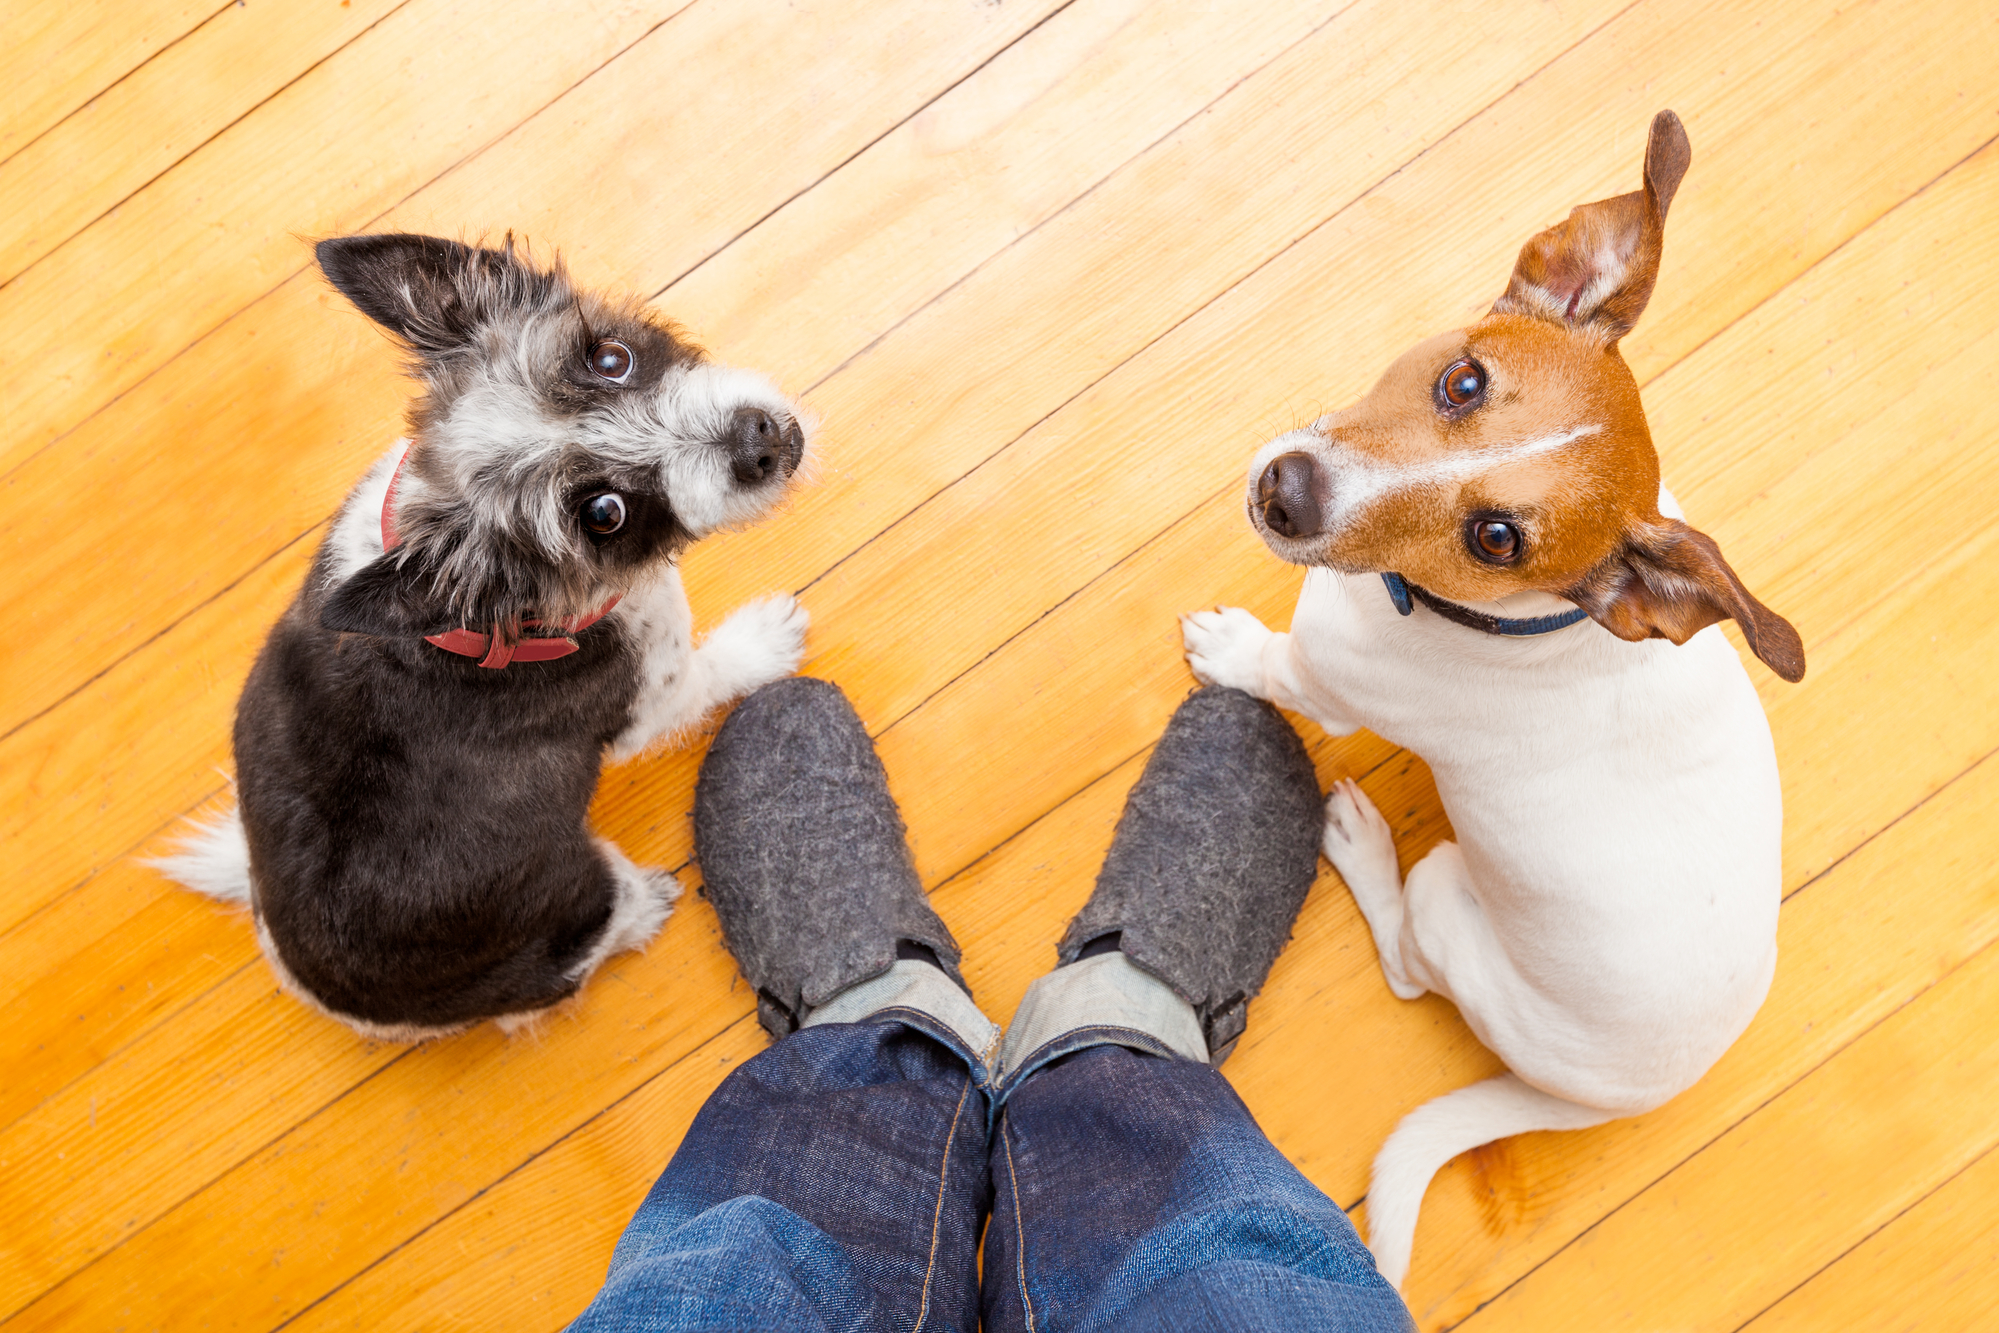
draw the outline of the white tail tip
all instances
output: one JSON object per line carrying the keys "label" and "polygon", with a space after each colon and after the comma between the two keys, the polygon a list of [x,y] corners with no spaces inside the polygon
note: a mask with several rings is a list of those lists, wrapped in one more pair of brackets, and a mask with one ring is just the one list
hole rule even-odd
{"label": "white tail tip", "polygon": [[218,900],[246,907],[251,903],[250,857],[238,807],[233,807],[209,822],[195,824],[173,852],[145,862],[182,885]]}

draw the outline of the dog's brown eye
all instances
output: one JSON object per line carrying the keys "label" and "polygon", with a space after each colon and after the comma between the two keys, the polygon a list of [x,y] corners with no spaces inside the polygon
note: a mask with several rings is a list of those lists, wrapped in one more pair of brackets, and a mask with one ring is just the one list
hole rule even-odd
{"label": "dog's brown eye", "polygon": [[608,537],[622,528],[626,519],[626,507],[620,495],[607,492],[591,496],[583,502],[580,508],[580,520],[586,531],[596,537]]}
{"label": "dog's brown eye", "polygon": [[1517,558],[1523,548],[1519,531],[1511,524],[1499,520],[1473,520],[1469,533],[1476,554],[1489,563],[1509,563]]}
{"label": "dog's brown eye", "polygon": [[614,339],[605,339],[598,342],[592,350],[590,360],[591,368],[598,376],[614,383],[623,383],[630,377],[634,364],[634,356],[626,345]]}
{"label": "dog's brown eye", "polygon": [[1437,385],[1438,393],[1445,404],[1453,408],[1463,408],[1474,404],[1483,397],[1486,387],[1486,377],[1482,367],[1476,362],[1469,359],[1461,359],[1447,368]]}

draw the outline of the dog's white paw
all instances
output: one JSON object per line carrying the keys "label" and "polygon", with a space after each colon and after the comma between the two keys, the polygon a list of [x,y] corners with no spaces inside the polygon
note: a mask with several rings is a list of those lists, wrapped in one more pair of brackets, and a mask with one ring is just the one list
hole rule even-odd
{"label": "dog's white paw", "polygon": [[1390,827],[1373,803],[1350,778],[1337,781],[1327,799],[1322,848],[1348,886],[1374,937],[1383,972],[1392,993],[1403,999],[1416,999],[1426,992],[1424,987],[1409,980],[1402,960],[1400,936],[1405,909],[1403,884]]}
{"label": "dog's white paw", "polygon": [[635,882],[621,898],[607,933],[606,954],[644,949],[662,930],[683,888],[678,879],[666,870],[654,868],[636,868]]}
{"label": "dog's white paw", "polygon": [[1262,698],[1264,686],[1262,655],[1265,646],[1274,635],[1251,612],[1233,607],[1189,613],[1181,618],[1185,650],[1192,672],[1203,684],[1240,689]]}
{"label": "dog's white paw", "polygon": [[790,594],[777,594],[748,603],[731,614],[709,635],[699,650],[721,694],[734,699],[795,672],[804,655],[809,612]]}
{"label": "dog's white paw", "polygon": [[1326,803],[1326,821],[1321,845],[1366,912],[1370,898],[1378,900],[1384,893],[1400,897],[1401,878],[1390,825],[1363,791],[1350,778],[1336,781]]}

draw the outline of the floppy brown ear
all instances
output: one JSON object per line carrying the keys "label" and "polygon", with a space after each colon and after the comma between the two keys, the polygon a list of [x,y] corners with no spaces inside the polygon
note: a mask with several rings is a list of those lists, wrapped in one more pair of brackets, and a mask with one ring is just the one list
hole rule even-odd
{"label": "floppy brown ear", "polygon": [[1531,238],[1521,250],[1509,287],[1493,308],[1495,313],[1521,314],[1595,331],[1613,345],[1634,327],[1651,296],[1659,266],[1667,210],[1691,159],[1690,144],[1680,119],[1670,109],[1657,114],[1650,128],[1642,191],[1576,207],[1565,221]]}
{"label": "floppy brown ear", "polygon": [[1628,534],[1624,546],[1594,569],[1581,584],[1563,593],[1617,636],[1634,641],[1661,636],[1679,645],[1705,627],[1730,617],[1737,621],[1753,653],[1783,679],[1794,683],[1802,679],[1806,669],[1801,639],[1794,627],[1751,595],[1723,558],[1712,539],[1677,520],[1661,517]]}

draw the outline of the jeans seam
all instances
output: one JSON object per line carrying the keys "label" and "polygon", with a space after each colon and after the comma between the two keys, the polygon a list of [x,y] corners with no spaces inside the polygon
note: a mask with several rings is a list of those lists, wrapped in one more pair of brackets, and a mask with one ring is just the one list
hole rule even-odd
{"label": "jeans seam", "polygon": [[1100,1045],[1117,1045],[1170,1060],[1183,1060],[1187,1058],[1150,1033],[1113,1024],[1091,1024],[1067,1030],[1052,1037],[1030,1052],[1016,1067],[1003,1070],[996,1091],[1001,1104],[1032,1074],[1058,1058]]}
{"label": "jeans seam", "polygon": [[968,1075],[948,1131],[941,1163],[936,1207],[933,1217],[933,1229],[921,1291],[918,1315],[911,1333],[919,1333],[927,1319],[928,1297],[936,1260],[941,1230],[941,1216],[948,1184],[949,1165],[955,1141],[955,1133],[974,1080]]}
{"label": "jeans seam", "polygon": [[1016,1171],[1010,1138],[1006,1134],[1006,1121],[1003,1115],[1000,1125],[1000,1139],[1006,1151],[1010,1190],[1012,1194],[1015,1213],[1016,1239],[1017,1282],[1023,1306],[1027,1329],[1032,1333],[1037,1327],[1027,1286],[1025,1271],[1025,1252],[1024,1231]]}
{"label": "jeans seam", "polygon": [[937,1041],[969,1064],[978,1066],[970,1072],[975,1085],[984,1087],[992,1080],[984,1056],[973,1053],[963,1036],[937,1016],[912,1006],[898,1004],[889,1006],[870,1014],[858,1021],[862,1023],[898,1022]]}

